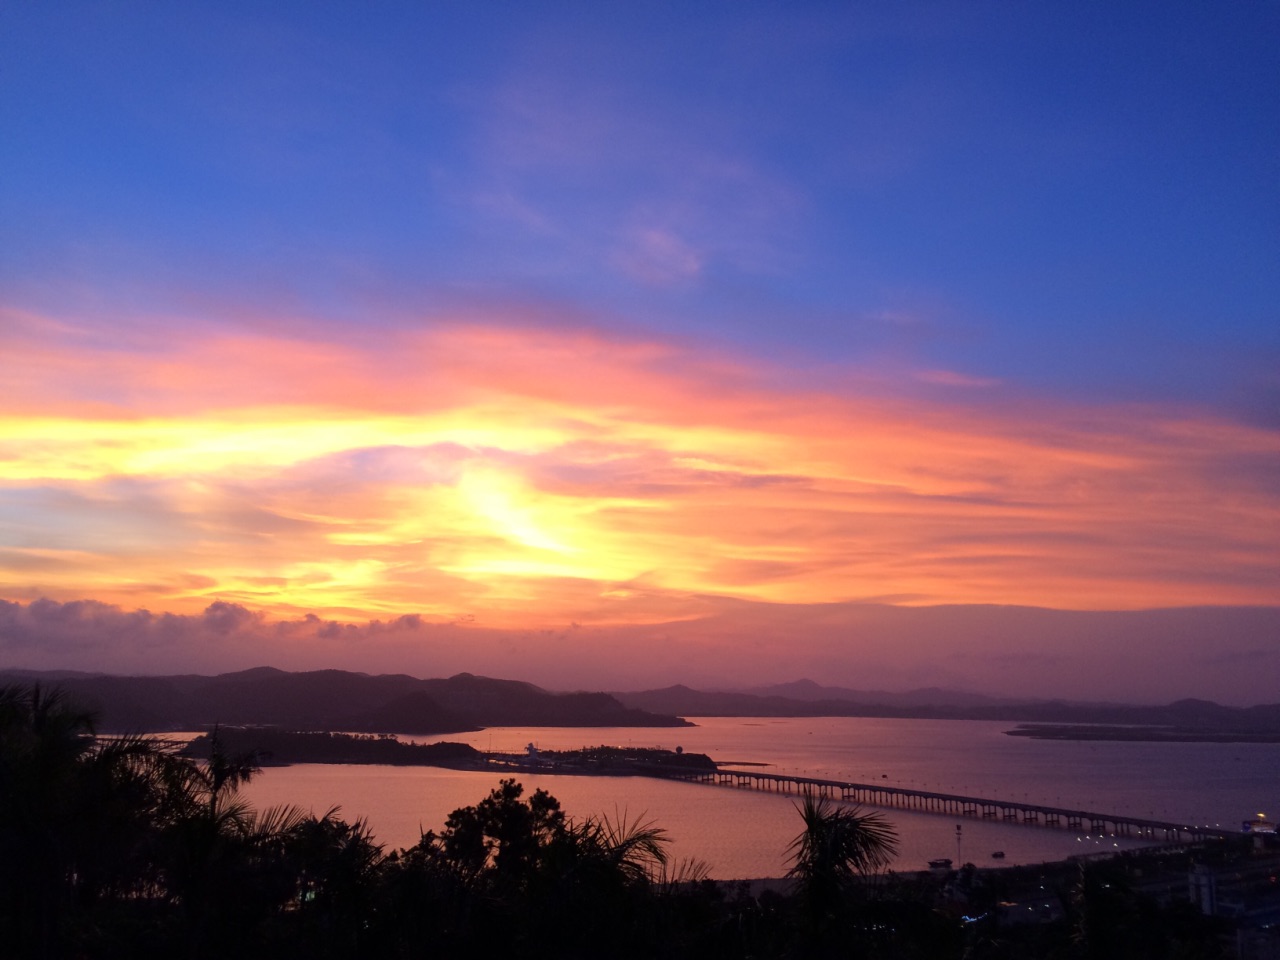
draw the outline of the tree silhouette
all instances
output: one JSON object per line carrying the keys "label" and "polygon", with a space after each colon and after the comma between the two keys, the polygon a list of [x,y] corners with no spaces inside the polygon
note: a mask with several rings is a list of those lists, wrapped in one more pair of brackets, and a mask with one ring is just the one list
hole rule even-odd
{"label": "tree silhouette", "polygon": [[206,742],[208,753],[201,763],[185,760],[166,769],[166,815],[161,824],[161,860],[167,895],[180,909],[184,928],[184,948],[189,956],[221,955],[234,947],[227,939],[246,934],[296,897],[297,876],[289,870],[287,843],[289,836],[306,822],[309,816],[295,806],[280,806],[257,812],[240,794],[240,788],[260,770],[256,752],[230,753],[224,750],[216,727]]}
{"label": "tree silhouette", "polygon": [[787,874],[796,881],[798,895],[806,910],[809,941],[807,949],[817,955],[823,955],[836,947],[839,929],[848,930],[849,912],[845,909],[861,878],[888,865],[897,847],[897,832],[882,814],[862,812],[861,808],[838,806],[826,798],[807,794],[798,808],[804,827],[788,847],[793,863]]}
{"label": "tree silhouette", "polygon": [[897,848],[897,833],[885,817],[877,813],[864,813],[860,808],[837,806],[827,798],[808,794],[798,808],[805,827],[788,848],[794,862],[787,875],[797,879],[802,890],[820,892],[845,890],[858,877],[878,871],[890,863]]}
{"label": "tree silhouette", "polygon": [[201,760],[181,755],[165,742],[139,736],[94,738],[93,717],[57,692],[37,687],[0,687],[0,957],[39,960],[58,958],[222,957],[323,960],[441,956],[506,956],[527,958],[756,957],[1102,958],[1215,957],[1225,928],[1186,905],[1169,909],[1133,891],[1122,863],[1080,865],[1064,921],[968,932],[953,913],[937,909],[938,888],[926,882],[866,883],[894,855],[897,834],[883,817],[809,795],[798,807],[804,828],[789,847],[795,894],[750,893],[744,883],[732,897],[696,864],[670,868],[665,831],[639,816],[568,818],[552,795],[505,779],[477,804],[452,811],[441,833],[426,832],[414,847],[385,855],[364,823],[341,821],[335,808],[318,817],[288,806],[255,812],[240,791],[257,770],[257,757],[228,751],[215,730]]}

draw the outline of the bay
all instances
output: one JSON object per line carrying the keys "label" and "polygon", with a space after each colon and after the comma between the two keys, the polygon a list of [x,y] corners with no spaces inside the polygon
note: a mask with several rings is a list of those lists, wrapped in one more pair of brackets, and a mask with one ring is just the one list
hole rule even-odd
{"label": "bay", "polygon": [[[466,742],[484,751],[523,752],[529,743],[544,750],[600,745],[676,748],[707,754],[721,763],[765,764],[763,771],[905,787],[1232,828],[1259,811],[1275,813],[1280,794],[1280,744],[1136,743],[1105,741],[1046,741],[1006,736],[1010,723],[866,718],[691,718],[698,726],[686,728],[496,728],[439,738]],[[665,781],[644,777],[573,776],[526,772],[517,777],[529,793],[541,787],[558,798],[568,815],[651,820],[668,832],[672,858],[704,861],[713,877],[728,879],[781,876],[787,868],[787,847],[799,829],[797,798],[726,787]],[[451,810],[480,801],[500,779],[495,773],[426,767],[304,764],[267,770],[246,787],[247,797],[258,806],[292,803],[320,814],[337,805],[346,819],[365,818],[378,840],[393,849],[414,844],[424,830],[440,830]],[[1138,841],[898,810],[882,810],[900,834],[900,848],[892,869],[917,870],[938,856],[988,866],[1035,863],[1140,845]]]}

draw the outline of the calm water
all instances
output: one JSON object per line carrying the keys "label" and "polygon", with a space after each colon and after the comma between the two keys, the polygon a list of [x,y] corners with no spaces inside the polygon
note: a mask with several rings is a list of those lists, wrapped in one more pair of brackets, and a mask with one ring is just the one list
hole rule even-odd
{"label": "calm water", "polygon": [[[500,728],[446,737],[487,750],[518,752],[531,742],[543,749],[567,749],[602,744],[656,746],[705,753],[720,762],[766,763],[765,771],[897,785],[1001,799],[1022,800],[1132,816],[1232,826],[1260,811],[1280,816],[1280,744],[1190,744],[1039,741],[1005,736],[1009,723],[851,718],[695,718],[698,727],[656,730],[629,728]],[[655,820],[672,837],[671,856],[705,861],[719,879],[778,876],[786,871],[786,848],[800,827],[793,797],[635,777],[590,777],[523,774],[519,778],[529,792],[541,786],[558,798],[570,817],[602,814]],[[260,806],[291,802],[319,813],[338,805],[346,818],[365,817],[380,841],[392,848],[414,844],[423,830],[441,828],[450,810],[480,801],[499,778],[494,774],[423,767],[299,765],[269,769],[248,786],[249,798]],[[897,869],[916,870],[937,856],[984,865],[1032,863],[1134,843],[1055,830],[887,810],[901,837]],[[996,849],[1007,853],[1003,862],[990,860]],[[957,852],[956,824],[963,826]]]}

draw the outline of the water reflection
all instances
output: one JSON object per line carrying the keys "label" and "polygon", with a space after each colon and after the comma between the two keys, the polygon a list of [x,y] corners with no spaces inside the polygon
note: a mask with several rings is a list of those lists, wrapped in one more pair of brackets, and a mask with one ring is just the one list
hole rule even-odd
{"label": "water reflection", "polygon": [[[707,753],[717,760],[764,763],[772,771],[1008,799],[1189,822],[1234,824],[1245,813],[1266,809],[1275,785],[1265,771],[1280,769],[1280,744],[1162,744],[1038,741],[1004,736],[1004,723],[843,718],[787,719],[703,718],[692,728],[651,730],[628,728],[500,728],[450,737],[486,749],[520,752],[531,741],[543,749],[569,749],[601,743],[660,747]],[[785,849],[800,827],[793,798],[726,787],[660,781],[641,777],[557,776],[531,773],[519,777],[529,791],[541,787],[558,797],[571,816],[624,813],[653,819],[673,837],[672,855],[704,860],[720,878],[776,876],[785,871]],[[491,773],[424,768],[301,765],[270,769],[249,787],[250,797],[259,804],[298,803],[319,813],[338,803],[347,817],[366,816],[380,840],[392,847],[412,845],[424,829],[440,829],[450,810],[479,801],[498,781]],[[956,850],[956,818],[889,809],[902,840],[895,869],[921,869],[929,859],[945,857],[987,865],[1032,863],[1138,845],[1135,841],[964,818],[960,853]]]}

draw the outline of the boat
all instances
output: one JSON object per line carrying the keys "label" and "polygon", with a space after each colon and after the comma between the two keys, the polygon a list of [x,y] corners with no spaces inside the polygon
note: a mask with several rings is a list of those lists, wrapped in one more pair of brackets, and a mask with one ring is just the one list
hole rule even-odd
{"label": "boat", "polygon": [[1273,835],[1277,834],[1277,821],[1268,819],[1264,813],[1259,813],[1254,819],[1242,822],[1242,832],[1246,833],[1257,834]]}

